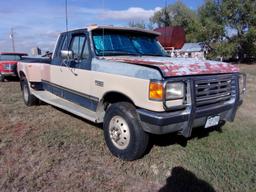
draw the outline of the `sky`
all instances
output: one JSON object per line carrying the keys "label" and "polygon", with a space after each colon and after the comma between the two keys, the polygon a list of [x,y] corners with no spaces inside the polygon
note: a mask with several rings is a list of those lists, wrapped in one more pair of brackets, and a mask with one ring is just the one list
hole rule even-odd
{"label": "sky", "polygon": [[[12,47],[10,35],[11,28],[13,28],[16,51],[30,53],[32,47],[38,47],[42,49],[42,51],[52,51],[59,33],[66,30],[65,19],[65,0],[0,0],[0,52],[7,51],[12,51]],[[164,7],[166,1],[169,4],[175,3],[175,0],[68,0],[68,17],[69,29],[83,28],[91,24],[108,25],[127,26],[130,21],[146,21],[157,11]],[[192,9],[195,9],[203,3],[203,0],[183,0],[182,2]]]}

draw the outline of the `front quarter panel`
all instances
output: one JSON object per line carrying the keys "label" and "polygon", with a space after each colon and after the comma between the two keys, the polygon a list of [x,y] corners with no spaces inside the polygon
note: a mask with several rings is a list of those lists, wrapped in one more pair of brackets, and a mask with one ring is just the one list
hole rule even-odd
{"label": "front quarter panel", "polygon": [[149,84],[151,79],[161,80],[162,78],[160,73],[158,70],[147,67],[128,64],[121,63],[110,61],[94,59],[92,63],[92,69],[91,74],[92,72],[92,85],[91,87],[92,95],[102,99],[107,93],[111,92],[115,92],[123,94],[132,100],[137,107],[155,111],[164,111],[163,104],[162,102],[154,101],[149,100],[148,96],[149,92]]}

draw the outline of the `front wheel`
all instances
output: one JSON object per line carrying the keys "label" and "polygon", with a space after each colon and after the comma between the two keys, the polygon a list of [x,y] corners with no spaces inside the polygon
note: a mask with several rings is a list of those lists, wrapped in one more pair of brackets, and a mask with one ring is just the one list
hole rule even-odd
{"label": "front wheel", "polygon": [[4,82],[4,77],[0,72],[0,82]]}
{"label": "front wheel", "polygon": [[26,79],[22,79],[21,82],[22,93],[24,102],[27,106],[32,106],[38,104],[39,100],[33,95],[31,93],[29,89],[29,85]]}
{"label": "front wheel", "polygon": [[149,136],[148,133],[144,132],[139,121],[137,113],[135,108],[132,104],[125,102],[120,102],[111,105],[106,112],[104,120],[104,135],[106,143],[108,147],[112,154],[124,160],[134,160],[140,158],[145,152],[147,148],[149,140]]}

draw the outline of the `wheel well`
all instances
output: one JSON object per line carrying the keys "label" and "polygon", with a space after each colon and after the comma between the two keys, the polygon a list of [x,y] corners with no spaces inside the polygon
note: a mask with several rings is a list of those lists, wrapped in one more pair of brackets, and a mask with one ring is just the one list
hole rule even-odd
{"label": "wheel well", "polygon": [[22,83],[26,78],[25,73],[21,71],[19,72],[20,82],[20,87],[22,90]]}
{"label": "wheel well", "polygon": [[23,80],[25,77],[26,79],[26,77],[23,71],[20,71],[19,74],[21,80]]}
{"label": "wheel well", "polygon": [[115,92],[110,92],[106,94],[103,98],[103,103],[106,105],[115,103],[120,102],[128,102],[134,105],[134,103],[130,98],[125,95],[121,93]]}
{"label": "wheel well", "polygon": [[99,106],[98,104],[97,112],[99,116],[99,122],[103,122],[103,121],[105,115],[105,113],[110,105],[111,105],[118,102],[126,102],[130,103],[135,106],[134,102],[128,97],[125,95],[121,93],[117,92],[109,92],[105,94],[101,100]]}

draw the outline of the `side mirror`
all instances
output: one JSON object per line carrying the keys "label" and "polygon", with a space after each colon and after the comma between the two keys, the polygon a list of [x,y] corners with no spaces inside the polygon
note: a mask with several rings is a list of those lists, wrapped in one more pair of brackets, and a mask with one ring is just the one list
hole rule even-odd
{"label": "side mirror", "polygon": [[61,58],[64,59],[68,59],[66,60],[73,59],[74,59],[74,55],[73,51],[69,50],[61,50]]}

